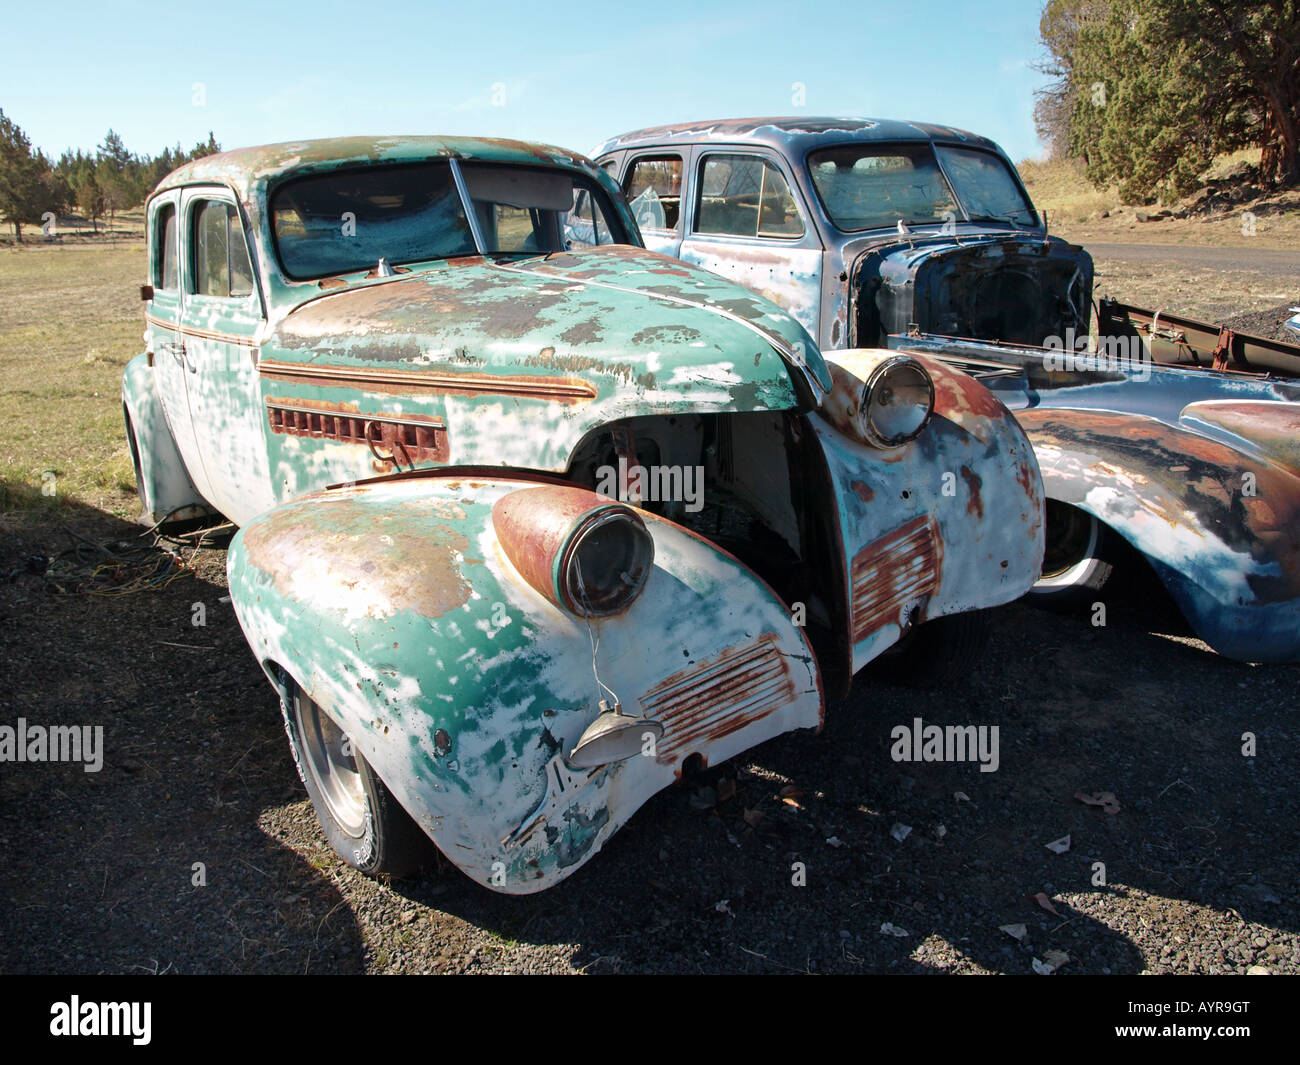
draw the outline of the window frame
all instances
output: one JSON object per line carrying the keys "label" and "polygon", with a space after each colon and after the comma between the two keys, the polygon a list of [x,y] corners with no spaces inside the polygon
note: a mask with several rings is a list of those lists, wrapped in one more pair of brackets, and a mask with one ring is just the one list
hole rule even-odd
{"label": "window frame", "polygon": [[[244,304],[260,296],[258,274],[253,254],[253,247],[240,206],[224,188],[195,186],[186,190],[188,195],[184,205],[184,223],[185,247],[181,259],[183,278],[182,288],[185,299],[217,300],[229,305]],[[217,204],[226,209],[226,258],[228,278],[232,278],[230,248],[231,222],[235,222],[243,239],[250,284],[248,292],[240,295],[220,295],[199,291],[198,255],[199,251],[198,226],[202,212],[207,204]]]}
{"label": "window frame", "polygon": [[680,176],[682,188],[679,193],[678,216],[676,225],[669,227],[644,227],[637,221],[638,227],[656,234],[684,234],[684,223],[687,213],[687,189],[690,167],[689,152],[663,148],[659,148],[631,155],[623,172],[623,179],[619,183],[625,199],[631,207],[630,187],[633,175],[638,164],[644,161],[652,161],[676,158],[681,166]]}
{"label": "window frame", "polygon": [[614,238],[610,245],[592,245],[603,247],[635,244],[631,233],[608,192],[596,177],[577,167],[505,161],[472,157],[446,156],[412,162],[381,162],[293,172],[266,188],[264,195],[268,225],[271,258],[283,281],[290,285],[318,285],[324,279],[360,274],[374,268],[374,264],[308,276],[291,273],[285,263],[279,240],[274,231],[274,198],[284,187],[297,181],[352,173],[424,167],[437,162],[446,163],[454,180],[454,187],[468,221],[475,249],[461,255],[392,260],[390,266],[408,268],[435,264],[469,256],[531,256],[557,253],[533,252],[485,252],[478,214],[457,165],[462,162],[480,166],[495,166],[540,171],[556,171],[570,177],[576,187],[589,191],[595,196]]}
{"label": "window frame", "polygon": [[[181,266],[179,230],[180,212],[178,197],[163,197],[156,203],[151,212],[150,273],[150,282],[155,291],[175,295],[178,299],[181,295],[183,270]],[[164,282],[167,245],[166,226],[163,220],[168,214],[172,220],[173,228],[170,242],[176,271],[175,284],[169,288]]]}
{"label": "window frame", "polygon": [[[691,197],[690,239],[749,241],[757,243],[780,242],[795,245],[806,242],[812,236],[818,236],[816,228],[811,222],[808,209],[801,201],[797,183],[782,165],[781,160],[768,153],[737,147],[718,145],[700,153],[693,168],[695,184],[694,193]],[[770,166],[786,184],[786,189],[801,225],[801,231],[796,234],[764,234],[757,228],[762,216],[760,191],[759,211],[756,220],[756,231],[754,235],[721,233],[700,230],[700,217],[704,187],[704,171],[710,160],[722,156],[727,156],[757,160],[766,167]]]}

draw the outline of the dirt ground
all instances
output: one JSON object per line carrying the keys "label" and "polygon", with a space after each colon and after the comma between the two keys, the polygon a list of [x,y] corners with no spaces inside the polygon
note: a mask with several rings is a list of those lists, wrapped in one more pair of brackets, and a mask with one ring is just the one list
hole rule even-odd
{"label": "dirt ground", "polygon": [[[189,569],[167,582],[117,597],[76,592],[78,577],[111,562],[86,540],[129,560],[127,576],[151,575],[159,556],[129,551],[141,531],[97,506],[65,500],[26,519],[0,522],[0,723],[103,725],[105,751],[100,773],[69,765],[0,763],[0,971],[9,973],[408,972],[971,972],[1146,973],[1300,973],[1300,793],[1296,786],[1300,666],[1254,666],[1223,660],[1187,633],[1175,609],[1138,563],[1122,569],[1104,591],[1107,625],[1017,604],[998,612],[990,649],[978,671],[949,688],[920,692],[865,674],[846,703],[830,707],[822,733],[790,733],[656,797],[585,867],[557,888],[531,899],[492,895],[450,870],[415,882],[377,883],[355,873],[328,849],[290,758],[276,703],[226,603],[222,546],[182,552]],[[893,761],[890,731],[919,717],[927,724],[997,726],[1000,766]],[[1194,310],[1203,293],[1174,266],[1098,258],[1116,288],[1146,286],[1172,309]],[[1223,282],[1215,296],[1243,311],[1272,307],[1291,278],[1256,272]],[[1112,792],[1119,809],[1112,814],[1075,796]]]}
{"label": "dirt ground", "polygon": [[[0,661],[10,681],[0,701],[0,720],[104,725],[104,766],[97,774],[70,765],[6,764],[0,774],[0,969],[6,972],[1026,972],[1066,954],[1060,973],[1300,971],[1296,717],[1300,667],[1256,667],[1223,660],[1185,633],[1176,611],[1139,569],[1112,580],[1106,626],[1018,604],[1000,612],[985,663],[958,686],[925,693],[863,675],[848,702],[831,708],[822,734],[791,733],[653,799],[591,863],[558,887],[533,899],[494,896],[450,870],[417,882],[381,884],[358,875],[328,850],[292,766],[273,695],[251,658],[224,595],[223,550],[199,551],[191,572],[157,589],[117,598],[55,593],[27,557],[77,543],[67,532],[3,539]],[[890,729],[919,717],[926,723],[998,726],[1000,767],[892,761]],[[104,539],[135,537],[136,529],[85,514],[77,524]],[[1075,797],[1111,791],[1121,809],[1110,814]],[[1255,735],[1255,756],[1243,756],[1243,734]],[[194,627],[195,603],[204,603],[206,626]],[[804,863],[807,884],[795,886],[795,863]],[[203,863],[206,885],[195,886],[195,863]],[[1069,836],[1063,854],[1045,846]]]}

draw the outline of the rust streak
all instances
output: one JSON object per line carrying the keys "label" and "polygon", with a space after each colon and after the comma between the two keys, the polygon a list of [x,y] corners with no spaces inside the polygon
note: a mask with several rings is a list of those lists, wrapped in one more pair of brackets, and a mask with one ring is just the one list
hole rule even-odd
{"label": "rust streak", "polygon": [[910,601],[932,594],[937,582],[938,558],[935,529],[928,515],[921,515],[863,548],[853,560],[851,575],[854,642],[859,642],[889,623],[900,623],[899,611]]}
{"label": "rust streak", "polygon": [[658,764],[670,764],[690,745],[720,739],[762,718],[792,701],[795,696],[794,683],[775,636],[768,632],[753,643],[726,649],[716,656],[670,676],[646,692],[640,700],[643,712],[664,724],[666,733],[657,753]]}

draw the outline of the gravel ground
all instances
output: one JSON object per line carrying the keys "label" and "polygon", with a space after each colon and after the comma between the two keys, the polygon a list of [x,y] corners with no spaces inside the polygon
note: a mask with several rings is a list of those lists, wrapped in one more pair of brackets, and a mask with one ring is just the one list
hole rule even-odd
{"label": "gravel ground", "polygon": [[1226,319],[1221,323],[1237,331],[1248,333],[1268,339],[1274,339],[1294,343],[1300,345],[1300,338],[1286,329],[1284,323],[1295,315],[1300,302],[1300,294],[1295,301],[1261,311],[1238,314]]}
{"label": "gravel ground", "polygon": [[[72,543],[63,527],[0,532],[0,662],[9,681],[0,697],[0,723],[103,724],[104,769],[29,763],[0,766],[0,971],[73,973],[346,972],[978,972],[1141,973],[1300,973],[1299,795],[1295,786],[1300,667],[1256,667],[1223,660],[1188,635],[1174,608],[1138,564],[1120,571],[1105,592],[1108,625],[1095,629],[1086,614],[1051,613],[1018,604],[999,612],[986,661],[960,685],[923,693],[864,675],[848,702],[831,708],[822,734],[791,733],[653,798],[592,862],[554,890],[529,899],[492,895],[449,869],[416,882],[378,883],[359,876],[328,850],[290,759],[274,699],[223,597],[224,551],[199,551],[190,576],[123,598],[52,594],[25,560]],[[998,726],[1000,767],[892,761],[890,730],[913,722]],[[68,524],[96,537],[134,536],[136,530],[86,510]],[[1117,813],[1079,801],[1098,792],[1113,792]],[[207,625],[193,627],[194,603],[205,604]],[[1242,755],[1245,732],[1256,736],[1255,756]],[[796,863],[804,863],[806,885],[794,885]]]}

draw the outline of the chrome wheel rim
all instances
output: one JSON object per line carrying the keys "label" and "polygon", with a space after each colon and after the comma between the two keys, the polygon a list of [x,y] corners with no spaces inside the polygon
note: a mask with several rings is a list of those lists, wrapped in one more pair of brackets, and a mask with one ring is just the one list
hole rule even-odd
{"label": "chrome wheel rim", "polygon": [[1048,582],[1065,583],[1060,580],[1073,569],[1091,558],[1096,549],[1099,533],[1098,523],[1092,516],[1076,508],[1060,504],[1054,500],[1048,500],[1046,508],[1046,548],[1040,583]]}
{"label": "chrome wheel rim", "polygon": [[352,838],[361,838],[365,832],[367,806],[362,779],[347,735],[305,695],[298,693],[295,699],[295,713],[299,736],[302,742],[304,767],[311,776],[332,816],[342,829]]}

